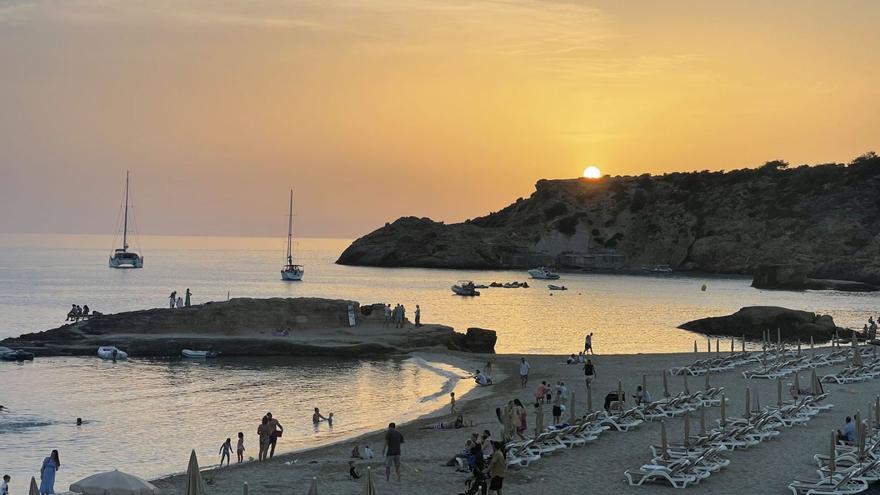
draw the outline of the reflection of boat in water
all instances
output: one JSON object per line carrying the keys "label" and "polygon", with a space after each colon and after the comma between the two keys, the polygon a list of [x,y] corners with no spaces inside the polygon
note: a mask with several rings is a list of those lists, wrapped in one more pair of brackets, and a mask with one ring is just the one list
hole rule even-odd
{"label": "reflection of boat in water", "polygon": [[213,358],[218,357],[219,353],[211,351],[202,351],[196,350],[184,349],[181,351],[182,357],[187,358],[203,359],[206,358]]}
{"label": "reflection of boat in water", "polygon": [[475,285],[472,281],[460,281],[451,287],[454,294],[462,296],[479,296],[480,292],[476,290]]}
{"label": "reflection of boat in water", "polygon": [[563,291],[568,290],[567,287],[563,286],[560,286],[552,284],[548,284],[548,286],[547,286],[549,290],[559,291]]}
{"label": "reflection of boat in water", "polygon": [[535,279],[542,279],[555,280],[560,278],[559,274],[553,272],[549,270],[545,267],[542,266],[537,268],[528,270],[530,276]]}
{"label": "reflection of boat in water", "polygon": [[34,358],[34,354],[26,351],[13,349],[5,347],[0,347],[0,360],[7,361],[24,361],[28,360],[32,361]]}
{"label": "reflection of boat in water", "polygon": [[653,273],[664,274],[673,272],[673,269],[668,265],[655,265],[653,266],[642,266],[642,270],[646,272]]}
{"label": "reflection of boat in water", "polygon": [[143,264],[144,260],[142,256],[133,251],[129,251],[128,236],[129,198],[129,175],[126,171],[126,179],[124,201],[123,240],[122,248],[115,249],[109,260],[109,268],[143,268]]}
{"label": "reflection of boat in water", "polygon": [[125,360],[128,358],[128,354],[125,352],[120,350],[114,346],[102,346],[98,348],[97,354],[101,359],[110,360]]}

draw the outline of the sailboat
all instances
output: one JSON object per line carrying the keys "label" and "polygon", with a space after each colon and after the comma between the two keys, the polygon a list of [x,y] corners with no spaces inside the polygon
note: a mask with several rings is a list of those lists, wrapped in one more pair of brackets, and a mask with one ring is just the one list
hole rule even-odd
{"label": "sailboat", "polygon": [[125,197],[123,231],[123,247],[115,249],[111,255],[109,261],[109,268],[143,268],[144,258],[136,253],[128,250],[128,231],[129,201],[129,172],[126,170]]}
{"label": "sailboat", "polygon": [[292,250],[292,242],[293,192],[291,189],[290,194],[288,222],[287,255],[287,264],[282,268],[281,273],[282,280],[293,281],[301,281],[304,274],[304,267],[293,263]]}

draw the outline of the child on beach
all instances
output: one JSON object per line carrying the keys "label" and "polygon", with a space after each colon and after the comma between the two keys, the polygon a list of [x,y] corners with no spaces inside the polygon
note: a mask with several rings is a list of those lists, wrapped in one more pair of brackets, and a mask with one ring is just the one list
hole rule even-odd
{"label": "child on beach", "polygon": [[242,464],[243,460],[243,454],[245,450],[244,441],[244,436],[243,432],[238,432],[238,438],[236,450],[237,454],[237,462]]}
{"label": "child on beach", "polygon": [[3,476],[2,480],[4,480],[0,484],[0,495],[8,495],[9,493],[8,483],[9,483],[11,479],[10,475],[7,474]]}
{"label": "child on beach", "polygon": [[231,439],[228,437],[221,447],[219,452],[221,456],[220,466],[222,467],[224,457],[227,463],[227,468],[230,462],[231,456],[231,449],[232,451],[231,443]]}
{"label": "child on beach", "polygon": [[455,415],[456,411],[456,404],[455,393],[451,391],[450,396],[450,414]]}

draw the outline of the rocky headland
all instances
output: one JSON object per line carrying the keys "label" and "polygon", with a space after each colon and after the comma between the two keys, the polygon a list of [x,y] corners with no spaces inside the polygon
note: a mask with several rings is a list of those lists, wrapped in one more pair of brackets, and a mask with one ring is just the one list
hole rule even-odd
{"label": "rocky headland", "polygon": [[[384,328],[382,311],[374,311],[375,305],[361,306],[356,301],[309,298],[283,298],[261,299],[241,298],[177,309],[162,308],[102,315],[54,329],[0,341],[0,346],[26,350],[39,356],[62,355],[94,355],[99,346],[110,345],[116,346],[133,356],[148,357],[179,357],[182,349],[215,351],[227,356],[313,356],[354,357],[403,353],[418,349],[440,346],[447,349],[470,352],[493,353],[496,339],[495,331],[473,328],[462,334],[445,325],[428,324],[415,328],[409,323],[402,329]],[[355,325],[350,324],[350,310],[354,313]]]}
{"label": "rocky headland", "polygon": [[567,269],[632,270],[666,264],[676,270],[752,275],[762,265],[792,263],[804,265],[810,279],[864,282],[873,286],[880,285],[880,157],[871,152],[848,163],[790,167],[786,162],[774,161],[757,168],[728,171],[609,177],[600,179],[540,180],[530,198],[521,198],[500,211],[450,226],[427,218],[403,217],[357,240],[337,259],[339,264],[376,266],[483,269],[528,268],[544,263]]}
{"label": "rocky headland", "polygon": [[809,342],[811,338],[816,342],[827,342],[836,335],[843,337],[851,335],[851,330],[836,326],[831,315],[820,315],[810,312],[771,306],[752,306],[743,308],[732,315],[699,319],[682,324],[679,328],[713,336],[721,336],[744,337],[749,340],[759,340],[763,338],[764,332],[769,331],[771,340],[776,340],[778,328],[783,340],[791,342],[799,340]]}

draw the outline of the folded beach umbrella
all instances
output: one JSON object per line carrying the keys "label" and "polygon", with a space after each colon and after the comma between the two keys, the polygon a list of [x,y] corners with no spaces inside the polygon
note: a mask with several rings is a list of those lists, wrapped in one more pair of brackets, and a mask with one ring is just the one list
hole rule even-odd
{"label": "folded beach umbrella", "polygon": [[795,398],[797,398],[800,394],[799,373],[796,372],[794,375],[794,380]]}
{"label": "folded beach umbrella", "polygon": [[751,395],[750,388],[746,386],[745,393],[745,419],[749,419],[751,415]]}
{"label": "folded beach umbrella", "polygon": [[754,393],[755,403],[755,407],[754,409],[756,413],[760,413],[762,410],[760,403],[759,389],[756,388],[756,389]]}
{"label": "folded beach umbrella", "polygon": [[720,425],[723,429],[727,426],[726,407],[726,397],[723,393],[721,396],[721,418]]}
{"label": "folded beach umbrella", "polygon": [[685,373],[681,376],[683,376],[683,380],[684,392],[685,394],[689,395],[690,393],[688,385],[687,373]]}
{"label": "folded beach umbrella", "polygon": [[782,379],[780,378],[778,379],[777,380],[777,406],[781,409],[783,405],[783,390]]}
{"label": "folded beach umbrella", "polygon": [[858,458],[860,463],[864,461],[866,457],[865,452],[865,436],[866,432],[865,426],[860,420],[857,424],[858,448]]}
{"label": "folded beach umbrella", "polygon": [[801,343],[800,338],[798,338],[797,343],[797,356],[800,357],[802,353],[801,348]]}
{"label": "folded beach umbrella", "polygon": [[535,426],[535,438],[542,433],[544,429],[544,418],[543,405],[539,403],[536,409]]}
{"label": "folded beach umbrella", "polygon": [[37,484],[35,478],[32,476],[29,488],[29,495],[40,495],[39,489]]}
{"label": "folded beach umbrella", "polygon": [[617,396],[617,400],[620,404],[620,409],[623,410],[624,408],[623,401],[624,403],[623,396],[622,383],[619,379],[618,383]]}
{"label": "folded beach umbrella", "polygon": [[569,414],[570,412],[569,421],[570,424],[574,424],[576,419],[576,400],[575,393],[573,390],[570,394]]}
{"label": "folded beach umbrella", "polygon": [[701,406],[700,411],[700,435],[702,436],[706,436],[707,432],[706,431],[706,408]]}
{"label": "folded beach umbrella", "polygon": [[661,421],[661,439],[662,459],[669,460],[668,448],[667,433],[666,428],[665,421]]}
{"label": "folded beach umbrella", "polygon": [[812,335],[810,338],[810,343],[811,355],[814,356],[815,356],[815,352],[814,339]]}
{"label": "folded beach umbrella", "polygon": [[668,398],[670,395],[668,390],[667,371],[663,370],[662,374],[663,380],[663,385],[664,397]]}
{"label": "folded beach umbrella", "polygon": [[710,389],[710,376],[711,372],[709,371],[707,371],[705,375],[705,381],[704,390],[707,391]]}
{"label": "folded beach umbrella", "polygon": [[372,475],[370,466],[367,469],[366,476],[364,476],[362,495],[378,495]]}
{"label": "folded beach umbrella", "polygon": [[875,422],[878,426],[879,429],[880,427],[880,396],[877,396],[876,400],[875,401]]}
{"label": "folded beach umbrella", "polygon": [[317,477],[313,477],[308,491],[306,495],[318,495]]}
{"label": "folded beach umbrella", "polygon": [[155,495],[159,493],[159,489],[142,478],[116,470],[95,474],[74,483],[70,485],[70,491],[79,493],[85,495]]}
{"label": "folded beach umbrella", "polygon": [[647,392],[647,383],[646,376],[644,373],[642,376],[642,387],[643,397]]}
{"label": "folded beach umbrella", "polygon": [[851,340],[852,344],[852,351],[853,355],[852,364],[855,367],[863,367],[863,363],[855,332],[853,332]]}
{"label": "folded beach umbrella", "polygon": [[195,451],[192,449],[187,472],[187,478],[185,488],[184,495],[205,495],[207,492],[206,486],[201,476]]}
{"label": "folded beach umbrella", "polygon": [[822,394],[823,390],[821,383],[817,376],[814,368],[811,373],[811,395],[817,396]]}
{"label": "folded beach umbrella", "polygon": [[834,478],[835,474],[836,464],[836,446],[837,436],[836,431],[832,430],[831,433],[831,446],[829,458],[829,463],[830,477]]}
{"label": "folded beach umbrella", "polygon": [[694,339],[694,343],[693,350],[694,348],[694,353],[697,353],[698,351],[697,345],[697,341],[695,340]]}
{"label": "folded beach umbrella", "polygon": [[685,413],[684,420],[683,434],[684,442],[683,442],[687,448],[690,443],[690,413],[689,411]]}

